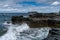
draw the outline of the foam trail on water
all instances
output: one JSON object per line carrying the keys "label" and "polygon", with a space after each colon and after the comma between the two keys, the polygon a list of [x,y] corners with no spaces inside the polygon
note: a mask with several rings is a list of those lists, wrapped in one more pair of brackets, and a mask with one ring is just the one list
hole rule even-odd
{"label": "foam trail on water", "polygon": [[[6,23],[5,24],[7,24],[7,25],[4,26],[8,27],[8,30],[7,33],[0,37],[0,40],[41,40],[45,38],[48,36],[48,35],[50,28],[29,28],[29,26],[26,23],[24,23],[20,25],[14,25],[10,23],[10,25]],[[7,25],[8,25],[8,26]]]}
{"label": "foam trail on water", "polygon": [[0,37],[0,40],[17,40],[17,35],[24,30],[26,30],[30,27],[26,24],[24,23],[21,25],[11,25],[7,27],[9,27],[7,33],[4,35]]}

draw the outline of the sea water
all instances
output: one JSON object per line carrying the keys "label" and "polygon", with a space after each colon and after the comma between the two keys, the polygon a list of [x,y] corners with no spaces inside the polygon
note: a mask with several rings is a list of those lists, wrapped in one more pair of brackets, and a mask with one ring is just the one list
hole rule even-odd
{"label": "sea water", "polygon": [[[0,25],[2,25],[2,26],[0,26],[1,27],[4,29],[3,31],[6,30],[6,29],[3,28],[3,27],[7,28],[7,32],[6,33],[4,33],[4,35],[0,36],[0,40],[41,40],[47,37],[49,33],[50,28],[47,27],[44,27],[44,28],[31,28],[27,25],[27,23],[22,23],[21,25],[18,25],[18,24],[14,25],[10,23],[10,25],[9,25],[7,23],[4,25],[4,23],[5,22],[4,19],[6,17],[7,20],[8,21],[10,20],[10,16],[9,17],[6,16],[4,17],[4,16],[1,16],[1,18],[0,19],[2,19],[2,21],[0,21]],[[2,27],[2,26],[4,26]],[[8,19],[9,18],[9,19]],[[2,30],[1,31],[2,31]]]}

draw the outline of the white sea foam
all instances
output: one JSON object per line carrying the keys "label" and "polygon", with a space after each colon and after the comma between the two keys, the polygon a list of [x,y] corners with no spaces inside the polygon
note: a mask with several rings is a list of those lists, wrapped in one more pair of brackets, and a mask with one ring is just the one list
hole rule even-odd
{"label": "white sea foam", "polygon": [[[5,35],[4,33],[4,35],[0,37],[0,40],[41,40],[47,37],[49,32],[50,28],[36,28],[38,29],[32,28],[33,29],[29,28],[29,26],[25,23],[24,23],[20,25],[14,25],[12,24],[8,26],[8,31],[7,31]],[[6,25],[6,27],[7,27],[7,26]]]}

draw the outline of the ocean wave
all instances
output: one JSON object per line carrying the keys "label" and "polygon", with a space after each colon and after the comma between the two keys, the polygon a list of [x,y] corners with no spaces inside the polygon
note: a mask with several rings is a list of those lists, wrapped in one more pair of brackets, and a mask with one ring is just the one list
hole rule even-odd
{"label": "ocean wave", "polygon": [[[5,35],[4,33],[4,35],[0,37],[0,40],[41,40],[47,37],[49,33],[50,28],[46,27],[42,28],[31,28],[25,23],[24,23],[20,25],[16,25],[10,24],[4,23],[6,24],[2,24],[9,29],[8,30],[6,33]],[[8,26],[7,27],[7,25],[8,25]]]}

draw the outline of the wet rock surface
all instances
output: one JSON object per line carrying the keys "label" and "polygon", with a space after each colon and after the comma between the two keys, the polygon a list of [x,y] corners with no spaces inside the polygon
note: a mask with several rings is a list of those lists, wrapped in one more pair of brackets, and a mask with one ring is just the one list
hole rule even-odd
{"label": "wet rock surface", "polygon": [[60,28],[52,28],[52,30],[50,30],[48,37],[45,39],[43,40],[60,40]]}

